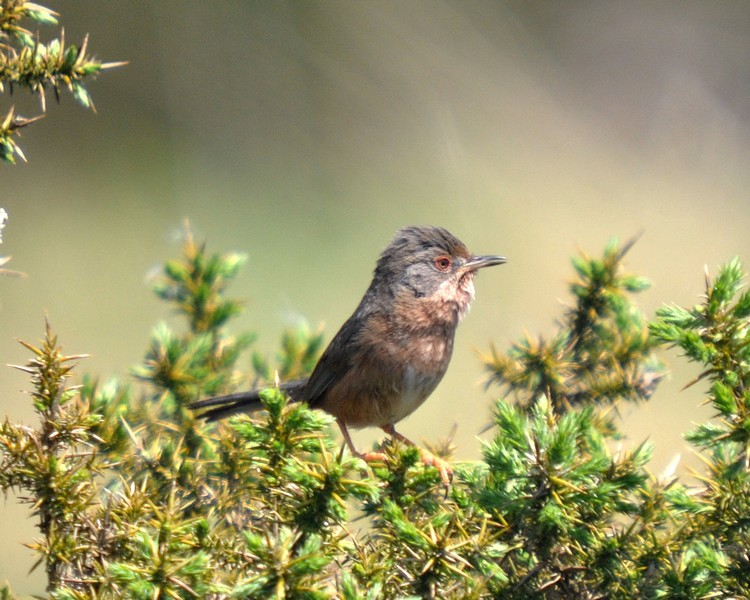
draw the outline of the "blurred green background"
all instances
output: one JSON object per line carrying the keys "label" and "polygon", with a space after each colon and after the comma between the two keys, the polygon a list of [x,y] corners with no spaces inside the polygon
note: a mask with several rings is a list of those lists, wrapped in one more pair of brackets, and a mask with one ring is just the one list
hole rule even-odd
{"label": "blurred green background", "polygon": [[[90,353],[78,372],[123,376],[142,357],[152,326],[172,315],[150,292],[148,278],[163,260],[178,253],[181,222],[187,216],[212,250],[248,252],[249,262],[231,293],[247,300],[249,308],[233,327],[260,333],[257,349],[273,353],[283,328],[302,319],[325,324],[326,340],[352,311],[367,285],[376,257],[398,227],[409,224],[445,225],[478,253],[503,253],[511,262],[480,274],[474,308],[459,330],[453,364],[434,396],[399,428],[414,440],[443,438],[457,422],[457,459],[478,458],[477,433],[487,421],[494,390],[484,392],[478,354],[494,342],[502,349],[525,332],[551,332],[566,299],[570,256],[582,249],[598,255],[611,235],[625,239],[644,231],[626,261],[631,270],[650,277],[655,285],[638,299],[648,316],[665,301],[693,305],[702,291],[704,265],[711,271],[736,254],[749,263],[750,185],[750,4],[743,2],[598,2],[594,1],[222,2],[77,0],[45,3],[60,12],[69,43],[90,32],[90,48],[104,61],[128,60],[128,66],[104,73],[90,88],[99,113],[86,112],[67,95],[20,139],[30,164],[0,167],[0,204],[11,215],[1,250],[28,279],[1,278],[0,362],[23,364],[28,355],[15,338],[34,341],[42,335],[46,314],[69,353]],[[697,372],[671,355],[672,374],[646,406],[622,408],[627,447],[649,437],[657,447],[652,470],[659,473],[677,453],[696,465],[680,435],[706,416],[700,386],[679,391]],[[34,556],[20,545],[36,535],[28,511],[9,496],[1,510],[0,578],[9,578],[18,594],[43,592],[42,572],[26,577]],[[7,367],[0,372],[0,414],[29,423],[34,421],[23,375]],[[26,117],[38,114],[38,103],[19,94],[2,96],[2,115],[13,102]],[[365,431],[354,435],[359,445],[371,444],[379,434]]]}

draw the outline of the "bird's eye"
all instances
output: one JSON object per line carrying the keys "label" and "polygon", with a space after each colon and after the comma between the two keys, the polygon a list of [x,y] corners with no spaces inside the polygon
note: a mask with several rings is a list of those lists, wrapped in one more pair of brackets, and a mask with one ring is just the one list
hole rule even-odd
{"label": "bird's eye", "polygon": [[452,265],[452,261],[450,257],[444,255],[438,257],[434,259],[433,263],[438,270],[442,272],[446,272],[450,270]]}

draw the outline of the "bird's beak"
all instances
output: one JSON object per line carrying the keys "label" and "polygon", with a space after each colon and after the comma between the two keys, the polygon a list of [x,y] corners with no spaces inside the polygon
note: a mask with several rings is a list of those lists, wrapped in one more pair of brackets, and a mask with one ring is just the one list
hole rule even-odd
{"label": "bird's beak", "polygon": [[461,266],[461,270],[467,272],[472,272],[484,267],[486,267],[503,264],[507,262],[507,258],[502,256],[492,255],[487,255],[485,256],[474,256]]}

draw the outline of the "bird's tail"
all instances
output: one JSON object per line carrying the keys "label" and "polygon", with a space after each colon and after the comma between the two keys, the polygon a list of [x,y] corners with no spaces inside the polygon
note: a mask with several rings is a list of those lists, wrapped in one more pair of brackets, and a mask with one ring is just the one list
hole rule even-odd
{"label": "bird's tail", "polygon": [[[198,417],[211,421],[216,421],[237,414],[252,412],[262,408],[262,403],[260,399],[260,390],[253,390],[200,400],[190,404],[189,408],[194,411],[199,411]],[[301,391],[308,380],[298,380],[280,384],[279,389],[289,395],[292,401],[301,401]]]}

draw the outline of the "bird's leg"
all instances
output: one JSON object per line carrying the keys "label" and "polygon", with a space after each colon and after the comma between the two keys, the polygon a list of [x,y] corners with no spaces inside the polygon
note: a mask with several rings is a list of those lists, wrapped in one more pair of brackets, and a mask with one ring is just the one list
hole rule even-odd
{"label": "bird's leg", "polygon": [[373,461],[384,461],[386,457],[383,453],[377,452],[360,453],[354,445],[345,423],[339,419],[337,419],[337,424],[338,424],[347,446],[352,454],[353,455],[366,461],[366,462]]}
{"label": "bird's leg", "polygon": [[[451,465],[445,460],[435,455],[431,452],[425,449],[418,447],[423,462],[427,465],[435,467],[439,472],[444,485],[449,485],[453,476],[453,471]],[[345,442],[351,453],[367,462],[374,461],[378,462],[386,460],[386,456],[381,452],[370,452],[362,453],[355,447],[347,428],[344,422],[339,419],[336,419]],[[383,431],[393,438],[408,446],[416,447],[416,444],[395,430],[395,427],[391,424],[382,427]]]}
{"label": "bird's leg", "polygon": [[[451,465],[444,459],[423,448],[418,447],[423,462],[427,465],[435,467],[439,472],[444,485],[449,485],[453,476],[453,471]],[[408,446],[417,446],[412,441],[396,431],[394,425],[390,424],[382,427],[383,431],[395,439]]]}

